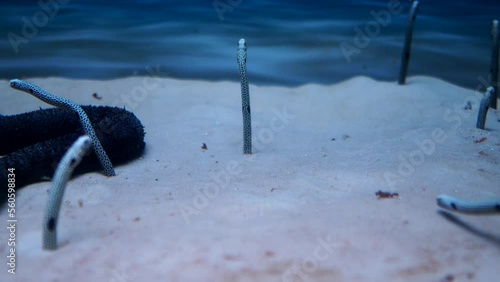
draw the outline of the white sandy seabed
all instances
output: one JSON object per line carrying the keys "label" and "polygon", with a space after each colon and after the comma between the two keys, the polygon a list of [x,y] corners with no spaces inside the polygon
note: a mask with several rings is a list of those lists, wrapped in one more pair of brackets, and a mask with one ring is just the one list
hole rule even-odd
{"label": "white sandy seabed", "polygon": [[[250,86],[254,152],[252,156],[242,154],[242,122],[240,88],[238,83],[189,81],[143,77],[107,81],[92,81],[52,78],[27,80],[57,95],[66,97],[80,104],[124,106],[136,114],[146,128],[146,150],[142,158],[115,168],[118,176],[109,178],[100,173],[90,173],[74,178],[67,187],[58,227],[59,249],[51,253],[41,249],[43,213],[50,183],[37,183],[17,191],[16,275],[9,274],[7,264],[2,264],[1,281],[341,281],[495,281],[500,275],[500,216],[478,216],[456,215],[454,223],[441,215],[435,201],[436,195],[445,194],[470,200],[500,197],[500,111],[490,110],[485,130],[474,129],[481,94],[431,77],[410,77],[406,86],[359,77],[331,86],[307,85],[296,88]],[[9,88],[7,81],[0,81],[0,113],[7,115],[30,111],[49,106],[29,95]],[[8,230],[0,227],[0,253],[6,263]],[[379,190],[400,194],[398,198],[378,199],[374,194]],[[4,209],[1,214],[5,226],[8,213]],[[103,97],[100,101],[92,97],[93,92]]]}

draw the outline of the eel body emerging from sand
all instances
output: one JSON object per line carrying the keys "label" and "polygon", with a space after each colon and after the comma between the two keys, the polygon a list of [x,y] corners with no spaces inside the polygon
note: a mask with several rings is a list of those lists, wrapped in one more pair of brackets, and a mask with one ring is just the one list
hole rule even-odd
{"label": "eel body emerging from sand", "polygon": [[445,195],[440,195],[442,196],[437,197],[437,205],[445,209],[462,213],[469,214],[474,214],[478,215],[485,214],[500,214],[500,199],[488,199],[480,201],[469,201],[456,198]]}

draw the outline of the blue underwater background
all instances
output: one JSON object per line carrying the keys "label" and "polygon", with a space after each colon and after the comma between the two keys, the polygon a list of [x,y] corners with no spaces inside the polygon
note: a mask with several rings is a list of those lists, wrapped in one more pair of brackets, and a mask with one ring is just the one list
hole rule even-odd
{"label": "blue underwater background", "polygon": [[[0,78],[4,79],[54,76],[87,79],[110,79],[138,75],[148,75],[153,69],[156,75],[181,79],[222,80],[239,81],[236,60],[236,48],[239,38],[245,38],[248,46],[248,68],[250,84],[295,86],[310,83],[332,84],[357,75],[364,75],[377,79],[393,81],[397,80],[404,35],[411,1],[377,0],[344,1],[332,0],[319,1],[237,0],[178,1],[164,0],[32,0],[2,1],[0,13]],[[436,1],[422,0],[415,25],[409,75],[430,75],[469,88],[475,88],[483,78],[487,78],[490,65],[490,31],[493,18],[500,19],[500,0]],[[348,56],[342,50],[342,44],[352,47]],[[380,16],[389,14],[390,18]]]}

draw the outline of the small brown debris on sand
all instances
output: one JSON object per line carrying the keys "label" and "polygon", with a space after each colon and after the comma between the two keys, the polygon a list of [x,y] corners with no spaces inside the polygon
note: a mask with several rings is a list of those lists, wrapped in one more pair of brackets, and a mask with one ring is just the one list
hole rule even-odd
{"label": "small brown debris on sand", "polygon": [[487,139],[487,137],[482,137],[482,138],[474,140],[474,143],[482,143],[486,141]]}
{"label": "small brown debris on sand", "polygon": [[455,277],[451,274],[446,275],[441,281],[444,282],[451,282],[455,281]]}
{"label": "small brown debris on sand", "polygon": [[382,199],[395,198],[399,197],[399,195],[398,193],[386,192],[380,190],[376,192],[375,191],[375,196],[376,195],[378,199]]}
{"label": "small brown debris on sand", "polygon": [[101,100],[102,98],[102,96],[100,96],[96,93],[93,93],[92,96],[96,99]]}

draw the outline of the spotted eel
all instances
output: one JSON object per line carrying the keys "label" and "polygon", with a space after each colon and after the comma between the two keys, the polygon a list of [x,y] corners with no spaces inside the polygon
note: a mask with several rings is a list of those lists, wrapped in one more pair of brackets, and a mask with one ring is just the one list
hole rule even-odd
{"label": "spotted eel", "polygon": [[14,79],[10,81],[10,86],[15,89],[23,91],[30,94],[43,101],[54,106],[75,111],[78,115],[83,128],[86,134],[91,138],[94,150],[107,176],[114,176],[115,172],[112,164],[101,144],[85,111],[77,104],[65,98],[59,97],[51,94],[37,86],[21,80]]}
{"label": "spotted eel", "polygon": [[445,195],[441,195],[436,198],[437,201],[437,205],[445,209],[466,214],[484,215],[489,214],[500,214],[500,199],[489,199],[478,201],[471,201],[460,199]]}
{"label": "spotted eel", "polygon": [[78,138],[64,155],[57,167],[53,180],[44,216],[43,231],[43,248],[49,250],[53,250],[57,249],[57,225],[59,213],[66,185],[74,169],[78,165],[89,150],[93,144],[87,134]]}

